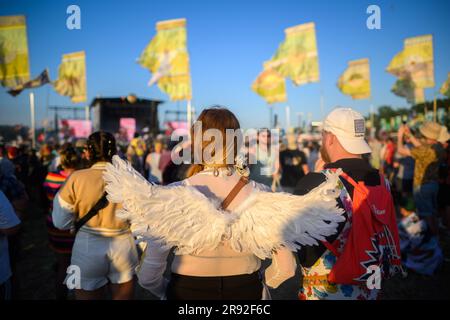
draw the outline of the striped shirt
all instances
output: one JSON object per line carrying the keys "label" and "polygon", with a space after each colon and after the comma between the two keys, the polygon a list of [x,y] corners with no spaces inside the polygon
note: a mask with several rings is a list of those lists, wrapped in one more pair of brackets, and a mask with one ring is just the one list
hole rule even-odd
{"label": "striped shirt", "polygon": [[44,184],[44,188],[46,192],[47,197],[51,202],[50,207],[51,205],[50,210],[52,210],[53,199],[58,191],[64,183],[68,176],[68,175],[69,174],[64,171],[61,171],[57,172],[51,172],[47,174]]}
{"label": "striped shirt", "polygon": [[53,208],[53,199],[70,174],[64,171],[60,171],[58,172],[51,172],[47,174],[45,181],[43,185],[47,196],[50,202],[49,205],[49,213],[46,220],[48,233],[49,237],[49,245],[51,249],[58,253],[67,254],[71,254],[74,241],[74,235],[66,230],[60,230],[55,227],[53,223],[52,215],[51,215]]}

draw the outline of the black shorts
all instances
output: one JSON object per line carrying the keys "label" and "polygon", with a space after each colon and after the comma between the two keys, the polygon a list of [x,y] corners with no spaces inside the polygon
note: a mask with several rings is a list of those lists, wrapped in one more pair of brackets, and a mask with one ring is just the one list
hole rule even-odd
{"label": "black shorts", "polygon": [[210,277],[188,276],[172,273],[166,292],[166,298],[169,300],[262,300],[263,285],[258,272],[254,273],[234,276],[214,277]]}

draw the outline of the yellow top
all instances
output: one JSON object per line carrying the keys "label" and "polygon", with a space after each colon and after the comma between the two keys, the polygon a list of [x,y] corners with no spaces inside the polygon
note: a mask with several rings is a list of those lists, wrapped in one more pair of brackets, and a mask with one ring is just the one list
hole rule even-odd
{"label": "yellow top", "polygon": [[[104,181],[102,175],[107,162],[98,162],[88,169],[74,171],[59,192],[59,197],[65,202],[73,207],[72,213],[75,215],[76,221],[86,215],[102,196],[104,192]],[[103,209],[102,209],[84,225],[83,230],[89,232],[106,236],[112,236],[126,232],[129,232],[129,226],[127,222],[119,220],[115,216],[115,211],[120,208],[119,204],[110,203]]]}

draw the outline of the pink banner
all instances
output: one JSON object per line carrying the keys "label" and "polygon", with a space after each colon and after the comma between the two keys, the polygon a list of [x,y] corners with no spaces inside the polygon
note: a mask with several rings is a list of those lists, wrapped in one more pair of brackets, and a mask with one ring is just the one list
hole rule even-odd
{"label": "pink banner", "polygon": [[135,118],[120,118],[120,127],[121,129],[126,131],[126,136],[127,134],[128,141],[131,141],[133,138],[136,131],[136,122]]}
{"label": "pink banner", "polygon": [[183,121],[169,121],[165,123],[169,133],[171,133],[176,130],[178,131],[176,132],[180,135],[186,134],[187,136],[189,130],[188,129],[187,122]]}
{"label": "pink banner", "polygon": [[67,119],[63,119],[62,121],[61,119],[59,125],[61,134],[65,137],[69,137],[84,138],[88,137],[92,132],[92,125],[90,120]]}

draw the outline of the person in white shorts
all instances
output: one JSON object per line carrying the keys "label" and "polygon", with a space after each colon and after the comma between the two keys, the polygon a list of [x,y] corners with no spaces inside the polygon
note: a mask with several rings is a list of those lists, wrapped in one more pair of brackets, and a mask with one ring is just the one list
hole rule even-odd
{"label": "person in white shorts", "polygon": [[[98,210],[94,210],[95,214],[80,227],[77,233],[73,249],[71,261],[72,271],[66,278],[66,282],[73,283],[69,278],[76,275],[73,267],[78,268],[80,275],[79,288],[75,288],[76,299],[102,299],[105,295],[105,290],[108,285],[113,299],[132,299],[133,295],[135,268],[138,262],[136,247],[127,222],[115,218],[115,212],[119,207],[115,204],[105,202],[105,205]],[[60,229],[74,229],[75,222],[85,219],[91,209],[98,204],[104,193],[104,184],[102,175],[106,165],[116,153],[116,143],[113,135],[106,132],[95,132],[89,137],[87,145],[87,156],[93,165],[88,169],[74,171],[54,198],[53,220],[56,227]]]}

